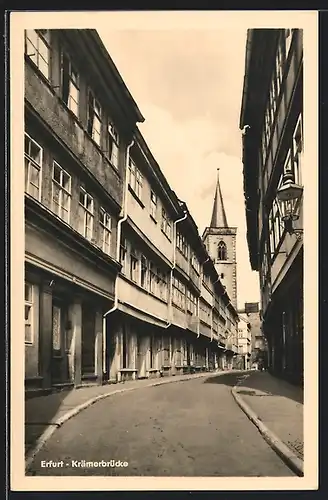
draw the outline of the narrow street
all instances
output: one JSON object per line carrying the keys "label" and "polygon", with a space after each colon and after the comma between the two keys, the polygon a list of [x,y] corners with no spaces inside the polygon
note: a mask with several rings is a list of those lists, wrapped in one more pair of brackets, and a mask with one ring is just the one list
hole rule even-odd
{"label": "narrow street", "polygon": [[[255,427],[237,405],[231,394],[231,387],[237,382],[237,374],[226,374],[222,376],[208,377],[145,388],[112,396],[96,403],[74,417],[57,430],[35,458],[27,475],[104,476],[112,475],[131,476],[290,476],[294,475],[264,440]],[[82,461],[97,462],[103,461],[107,462],[114,460],[128,463],[125,467],[100,466],[86,467]],[[52,467],[50,461],[56,462],[57,467]]]}

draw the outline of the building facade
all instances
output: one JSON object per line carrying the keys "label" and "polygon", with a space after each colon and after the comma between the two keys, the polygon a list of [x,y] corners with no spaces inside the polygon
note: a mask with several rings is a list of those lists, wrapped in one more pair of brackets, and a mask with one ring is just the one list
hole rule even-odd
{"label": "building facade", "polygon": [[303,377],[303,241],[302,236],[303,220],[302,205],[303,111],[303,56],[302,29],[254,29],[247,32],[246,61],[240,127],[243,131],[244,188],[245,194],[248,244],[252,269],[260,272],[262,329],[267,340],[269,368],[275,373],[295,383],[302,383]]}
{"label": "building facade", "polygon": [[252,336],[251,325],[246,315],[239,314],[238,331],[238,368],[245,370],[251,369],[252,340]]}
{"label": "building facade", "polygon": [[228,226],[228,224],[219,177],[219,169],[218,167],[217,182],[210,226],[205,228],[203,235],[203,240],[210,256],[214,263],[220,279],[225,287],[233,305],[237,308],[237,271],[236,248],[236,238],[237,228]]}
{"label": "building facade", "polygon": [[268,362],[267,343],[266,339],[262,331],[261,313],[258,302],[246,302],[243,308],[237,311],[245,316],[246,316],[248,321],[250,325],[251,333],[251,365],[254,363],[259,363],[266,367]]}
{"label": "building facade", "polygon": [[27,30],[25,34],[25,383],[27,389],[50,389],[57,386],[112,382],[221,368],[231,368],[235,346],[231,339],[236,338],[238,317],[185,203],[180,200],[168,184],[137,126],[144,118],[95,30]]}
{"label": "building facade", "polygon": [[93,30],[26,30],[25,35],[25,282],[25,364],[27,388],[40,388],[47,389],[56,385],[70,384],[79,385],[85,380],[103,381],[103,316],[114,304],[116,278],[121,266],[116,260],[117,228],[123,201],[124,177],[129,145],[138,121],[143,121],[143,117],[109,58],[99,37]]}

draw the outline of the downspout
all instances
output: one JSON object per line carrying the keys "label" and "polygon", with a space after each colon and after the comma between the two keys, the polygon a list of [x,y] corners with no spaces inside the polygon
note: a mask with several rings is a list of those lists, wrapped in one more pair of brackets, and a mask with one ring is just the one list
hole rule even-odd
{"label": "downspout", "polygon": [[197,300],[197,316],[198,320],[197,325],[197,338],[201,337],[200,336],[200,297],[198,297]]}
{"label": "downspout", "polygon": [[[128,203],[128,169],[130,154],[130,150],[134,143],[133,139],[127,147],[126,155],[125,176],[124,196],[123,213],[117,224],[117,240],[116,255],[116,259],[119,263],[120,255],[120,244],[122,228],[122,223],[126,221],[128,216],[128,209],[127,211]],[[103,316],[103,370],[105,369],[106,363],[106,317],[110,314],[117,310],[118,306],[118,276],[116,276],[115,284],[114,297],[114,303],[113,307],[106,312]]]}
{"label": "downspout", "polygon": [[169,321],[165,327],[164,326],[165,329],[169,328],[172,324],[172,316],[173,318],[172,309],[172,305],[173,283],[173,272],[176,266],[176,227],[177,223],[181,222],[186,219],[188,214],[187,211],[184,211],[184,216],[173,223],[173,264],[171,268],[170,275],[169,301]]}

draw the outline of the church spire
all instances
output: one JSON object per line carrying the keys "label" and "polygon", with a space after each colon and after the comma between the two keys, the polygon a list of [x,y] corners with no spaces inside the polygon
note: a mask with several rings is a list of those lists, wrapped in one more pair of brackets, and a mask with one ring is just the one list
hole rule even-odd
{"label": "church spire", "polygon": [[228,227],[228,224],[225,209],[224,207],[222,194],[219,179],[219,167],[217,170],[218,174],[217,175],[217,183],[215,195],[212,215],[210,227],[213,228]]}

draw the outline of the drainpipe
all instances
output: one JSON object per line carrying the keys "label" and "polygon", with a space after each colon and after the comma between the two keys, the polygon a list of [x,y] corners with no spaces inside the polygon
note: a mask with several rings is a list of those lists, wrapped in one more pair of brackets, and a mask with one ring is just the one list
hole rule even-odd
{"label": "drainpipe", "polygon": [[201,337],[200,336],[200,297],[198,297],[197,300],[197,315],[198,319],[197,328],[197,338]]}
{"label": "drainpipe", "polygon": [[[130,154],[130,150],[134,143],[133,139],[127,147],[126,156],[125,176],[124,197],[123,212],[122,216],[119,220],[117,226],[117,237],[116,256],[116,260],[119,261],[120,255],[120,244],[122,228],[122,223],[126,221],[128,216],[128,210],[127,212],[128,202],[128,169]],[[110,314],[117,310],[118,306],[118,275],[115,280],[114,301],[113,307],[106,312],[103,316],[103,371],[106,365],[106,317]]]}

